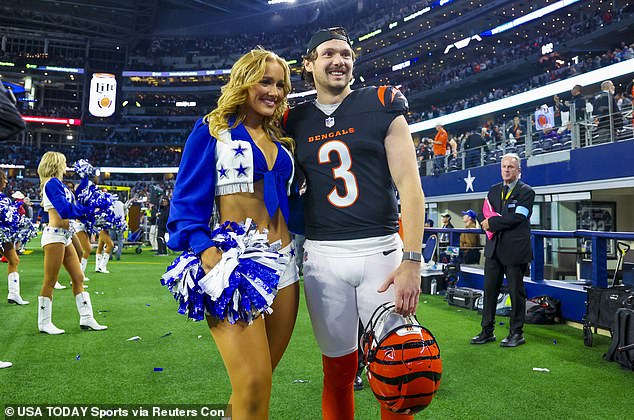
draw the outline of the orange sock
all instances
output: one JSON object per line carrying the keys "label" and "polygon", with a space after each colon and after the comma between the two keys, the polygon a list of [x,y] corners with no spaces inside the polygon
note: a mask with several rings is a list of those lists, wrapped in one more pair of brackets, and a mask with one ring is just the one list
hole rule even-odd
{"label": "orange sock", "polygon": [[322,355],[322,360],[324,375],[324,386],[322,396],[322,415],[324,420],[354,420],[354,391],[353,386],[358,364],[357,351],[340,357],[332,358]]}
{"label": "orange sock", "polygon": [[413,420],[414,416],[413,415],[409,415],[399,414],[393,412],[382,407],[381,408],[381,420]]}

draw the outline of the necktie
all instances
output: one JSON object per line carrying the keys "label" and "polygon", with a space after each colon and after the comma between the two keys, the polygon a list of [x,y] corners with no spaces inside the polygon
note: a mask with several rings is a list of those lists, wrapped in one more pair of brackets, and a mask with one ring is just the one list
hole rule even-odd
{"label": "necktie", "polygon": [[504,185],[503,188],[502,198],[502,202],[503,204],[506,203],[507,199],[508,199],[509,187],[508,185]]}

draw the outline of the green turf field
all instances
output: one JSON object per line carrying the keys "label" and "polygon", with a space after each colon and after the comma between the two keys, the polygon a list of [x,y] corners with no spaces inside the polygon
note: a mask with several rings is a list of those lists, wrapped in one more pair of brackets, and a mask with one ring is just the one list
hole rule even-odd
{"label": "green turf field", "polygon": [[[54,292],[53,322],[67,333],[59,336],[40,334],[37,329],[37,298],[43,275],[41,250],[35,248],[33,254],[21,256],[22,297],[31,301],[31,305],[20,307],[6,304],[6,278],[3,274],[0,289],[0,360],[13,361],[14,367],[0,370],[0,405],[24,403],[81,404],[113,403],[156,404],[209,404],[226,402],[230,394],[229,382],[205,323],[194,323],[176,313],[176,303],[159,282],[160,275],[173,257],[155,257],[146,250],[140,256],[127,249],[120,260],[108,264],[109,275],[94,273],[94,255],[87,271],[89,288],[97,320],[110,328],[104,332],[80,331],[73,295],[69,289]],[[609,344],[609,338],[596,336],[594,348],[584,348],[581,331],[564,325],[525,327],[526,345],[516,348],[501,348],[495,343],[479,346],[470,345],[468,340],[480,330],[478,313],[447,306],[442,296],[422,296],[418,317],[435,335],[440,345],[444,368],[440,390],[430,407],[416,418],[455,419],[529,419],[554,417],[568,419],[632,419],[632,393],[634,389],[634,374],[601,359]],[[302,297],[298,322],[291,343],[273,378],[271,419],[320,419],[321,361]],[[378,405],[367,385],[365,390],[356,393],[357,419],[379,419]],[[498,341],[506,334],[507,325],[497,329]],[[549,373],[533,371],[534,367],[551,369]],[[63,272],[59,280],[68,285],[68,276]],[[249,358],[249,349],[236,349]],[[134,335],[142,338],[137,341],[126,341]]]}

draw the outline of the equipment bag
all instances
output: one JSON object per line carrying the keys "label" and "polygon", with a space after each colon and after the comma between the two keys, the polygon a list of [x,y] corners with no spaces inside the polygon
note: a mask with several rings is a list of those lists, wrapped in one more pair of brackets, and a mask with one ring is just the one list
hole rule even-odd
{"label": "equipment bag", "polygon": [[542,296],[538,296],[528,300],[526,304],[526,315],[525,322],[531,324],[553,324],[558,322],[561,320],[560,309],[560,300],[544,295]]}
{"label": "equipment bag", "polygon": [[[510,316],[512,308],[510,295],[507,288],[503,287],[498,295],[496,307],[496,316]],[[484,296],[482,296],[477,299],[476,304],[476,310],[481,313],[483,310],[484,300]]]}
{"label": "equipment bag", "polygon": [[629,370],[634,370],[634,310],[625,308],[617,309],[615,325],[613,327],[613,334],[612,341],[607,353],[604,356],[605,360],[617,362],[623,367]]}
{"label": "equipment bag", "polygon": [[483,292],[481,290],[469,288],[461,287],[451,287],[447,289],[447,293],[446,297],[449,305],[461,307],[473,310],[475,310],[475,304],[477,299],[482,296]]}
{"label": "equipment bag", "polygon": [[623,308],[634,309],[634,291],[624,286],[617,286],[608,288],[601,288],[591,287],[587,288],[587,309],[585,322],[594,326],[607,329],[611,329],[615,325],[616,313],[618,309]]}

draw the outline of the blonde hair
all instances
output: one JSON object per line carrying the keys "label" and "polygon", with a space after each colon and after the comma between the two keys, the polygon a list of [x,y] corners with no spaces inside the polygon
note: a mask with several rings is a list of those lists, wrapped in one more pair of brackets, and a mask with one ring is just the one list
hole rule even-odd
{"label": "blonde hair", "polygon": [[37,171],[40,178],[40,184],[41,192],[43,195],[45,183],[52,178],[57,178],[61,180],[66,169],[66,159],[65,155],[59,152],[49,151],[44,154],[41,159]]}
{"label": "blonde hair", "polygon": [[[217,107],[203,118],[209,125],[210,134],[218,140],[220,131],[227,129],[234,128],[244,121],[246,113],[243,107],[247,100],[249,88],[258,84],[264,76],[267,63],[276,62],[281,66],[284,72],[284,98],[278,102],[272,116],[264,118],[263,129],[274,141],[278,141],[292,151],[294,147],[294,139],[284,136],[279,124],[288,107],[287,96],[291,90],[290,71],[288,63],[273,52],[258,47],[239,58],[232,67],[229,81],[222,88]],[[230,117],[236,117],[233,126],[229,126]]]}

